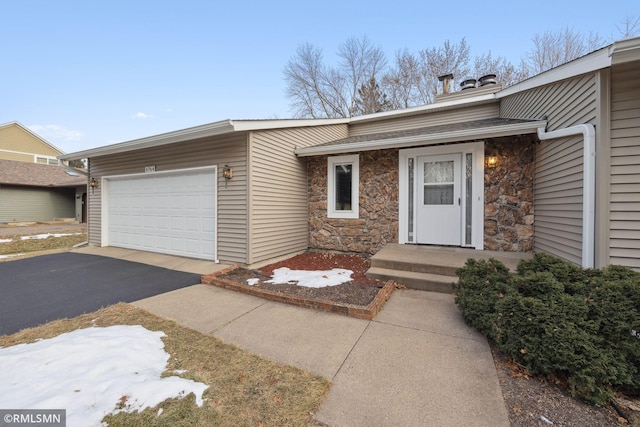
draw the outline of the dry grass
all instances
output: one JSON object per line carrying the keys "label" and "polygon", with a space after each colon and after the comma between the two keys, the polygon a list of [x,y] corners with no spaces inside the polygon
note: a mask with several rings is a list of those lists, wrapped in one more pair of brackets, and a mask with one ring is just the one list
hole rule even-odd
{"label": "dry grass", "polygon": [[[74,318],[56,321],[8,336],[0,336],[0,346],[8,346],[52,337],[81,328],[96,326],[104,327],[114,325],[140,325],[152,331],[162,331],[167,335],[164,339],[165,349],[170,355],[168,370],[184,369],[188,371],[182,377],[206,383],[210,387],[204,392],[205,401],[202,407],[196,407],[193,393],[184,399],[170,399],[153,408],[134,414],[121,413],[104,419],[110,426],[276,426],[307,426],[327,394],[330,384],[327,380],[296,368],[285,366],[266,360],[214,338],[183,327],[172,321],[160,318],[131,305],[122,303]],[[161,407],[162,413],[157,415]]]}
{"label": "dry grass", "polygon": [[0,243],[0,255],[4,255],[45,251],[60,249],[66,249],[71,248],[75,245],[87,241],[86,231],[79,234],[79,231],[71,231],[67,232],[54,232],[59,234],[68,233],[68,234],[75,233],[71,236],[55,237],[51,236],[44,239],[35,239],[21,240],[22,235],[17,235],[2,237],[0,239],[12,239],[12,242]]}

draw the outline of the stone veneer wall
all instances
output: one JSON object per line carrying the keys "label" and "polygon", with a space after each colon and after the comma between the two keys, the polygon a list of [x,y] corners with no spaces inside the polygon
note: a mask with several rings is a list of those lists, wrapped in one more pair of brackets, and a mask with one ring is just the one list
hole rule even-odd
{"label": "stone veneer wall", "polygon": [[499,161],[494,169],[485,168],[484,185],[485,206],[484,215],[484,249],[489,250],[519,252],[529,252],[533,251],[534,231],[533,183],[534,175],[534,147],[535,137],[526,135],[520,136],[489,139],[485,144],[485,156],[497,155]]}
{"label": "stone veneer wall", "polygon": [[[307,164],[309,195],[308,203],[309,221],[309,247],[315,249],[374,254],[387,244],[398,242],[398,149],[362,152],[359,156],[360,182],[360,219],[327,219],[327,155],[309,158]],[[485,203],[484,220],[484,246],[486,250],[521,252],[531,252],[533,248],[533,224],[534,220],[533,199],[534,149],[535,136],[521,136],[490,139],[485,142],[485,156],[496,154],[499,159],[496,169],[485,169],[484,184]]]}
{"label": "stone veneer wall", "polygon": [[360,173],[359,190],[359,219],[327,219],[327,156],[309,158],[307,165],[309,189],[309,248],[317,249],[374,254],[388,243],[398,243],[398,149],[361,152],[359,156],[359,169]]}

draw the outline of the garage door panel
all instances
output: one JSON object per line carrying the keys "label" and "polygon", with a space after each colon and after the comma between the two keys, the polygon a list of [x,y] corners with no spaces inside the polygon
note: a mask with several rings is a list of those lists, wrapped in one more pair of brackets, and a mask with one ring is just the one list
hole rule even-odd
{"label": "garage door panel", "polygon": [[216,210],[216,175],[214,169],[205,171],[183,171],[165,175],[146,175],[134,177],[109,179],[108,192],[108,233],[109,245],[185,256],[215,260],[216,236]]}

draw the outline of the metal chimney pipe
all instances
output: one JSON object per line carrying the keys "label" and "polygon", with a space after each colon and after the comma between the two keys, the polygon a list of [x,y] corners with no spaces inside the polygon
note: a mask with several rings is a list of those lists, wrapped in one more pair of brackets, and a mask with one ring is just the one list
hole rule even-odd
{"label": "metal chimney pipe", "polygon": [[453,81],[453,74],[449,74],[443,75],[438,77],[438,80],[442,82],[443,86],[443,94],[445,94],[449,93],[449,84],[452,79]]}

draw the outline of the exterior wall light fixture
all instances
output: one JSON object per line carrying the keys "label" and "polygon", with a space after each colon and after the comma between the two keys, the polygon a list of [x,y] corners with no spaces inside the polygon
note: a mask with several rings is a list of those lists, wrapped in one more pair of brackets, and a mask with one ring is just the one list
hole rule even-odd
{"label": "exterior wall light fixture", "polygon": [[93,189],[97,188],[98,187],[98,183],[95,178],[96,177],[92,177],[90,181],[89,186]]}
{"label": "exterior wall light fixture", "polygon": [[223,170],[222,174],[225,180],[225,189],[227,186],[227,184],[229,180],[233,177],[233,172],[231,168],[227,165],[225,165],[223,169]]}
{"label": "exterior wall light fixture", "polygon": [[488,156],[486,160],[486,167],[491,169],[496,168],[498,161],[498,157],[494,155],[490,156]]}

